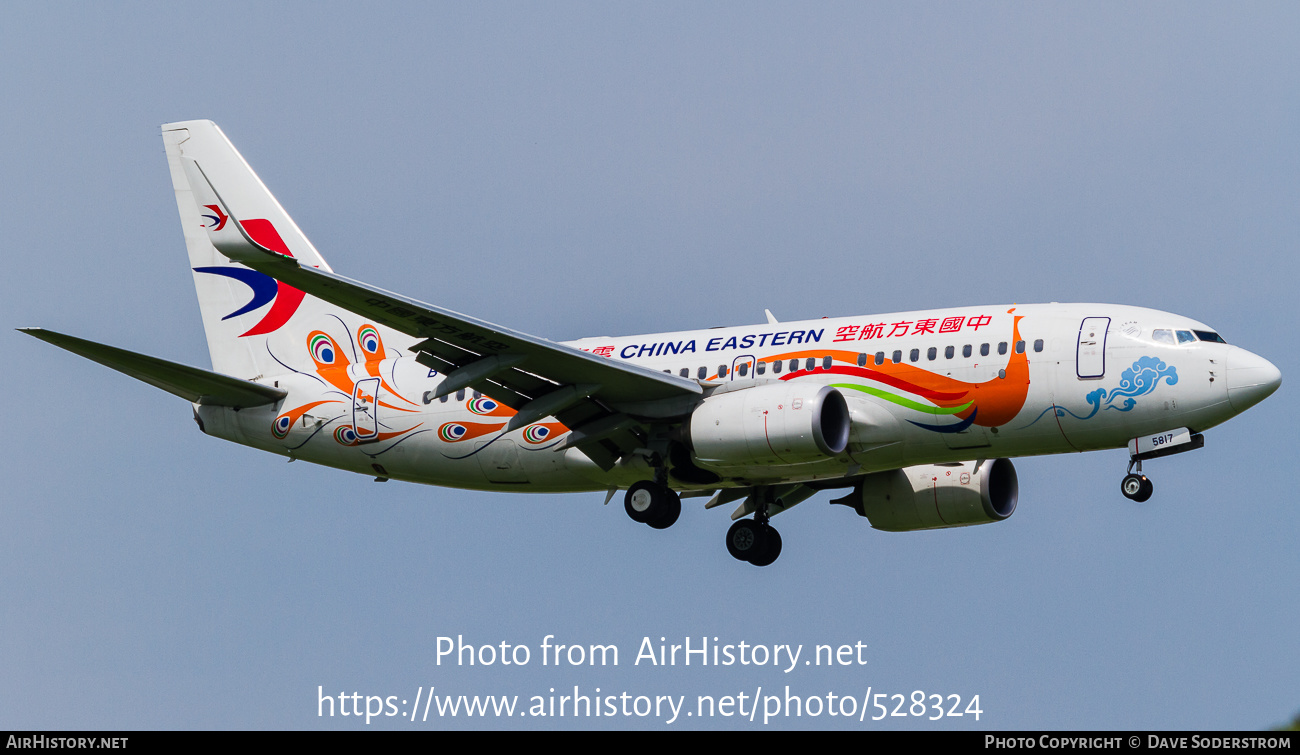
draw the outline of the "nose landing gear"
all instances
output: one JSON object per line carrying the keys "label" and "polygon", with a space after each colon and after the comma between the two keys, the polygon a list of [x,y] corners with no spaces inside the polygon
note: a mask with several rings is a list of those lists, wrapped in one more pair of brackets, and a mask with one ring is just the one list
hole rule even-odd
{"label": "nose landing gear", "polygon": [[1138,503],[1146,502],[1153,494],[1153,484],[1142,472],[1142,461],[1203,448],[1205,442],[1203,435],[1189,428],[1183,427],[1147,436],[1141,436],[1130,440],[1128,446],[1130,457],[1128,472],[1121,484],[1122,495]]}
{"label": "nose landing gear", "polygon": [[1132,458],[1129,463],[1128,472],[1122,481],[1121,486],[1122,495],[1140,504],[1146,501],[1153,495],[1153,483],[1142,472],[1142,462],[1140,458]]}
{"label": "nose landing gear", "polygon": [[1136,502],[1141,503],[1147,501],[1151,496],[1153,492],[1153,484],[1145,475],[1135,474],[1127,474],[1123,480],[1121,486],[1122,492],[1124,496]]}

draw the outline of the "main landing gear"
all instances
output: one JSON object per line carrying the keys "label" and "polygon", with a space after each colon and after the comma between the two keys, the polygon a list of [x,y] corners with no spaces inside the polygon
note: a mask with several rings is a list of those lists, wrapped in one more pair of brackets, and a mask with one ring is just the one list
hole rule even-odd
{"label": "main landing gear", "polygon": [[1128,472],[1121,483],[1121,490],[1123,495],[1131,500],[1140,503],[1147,501],[1153,495],[1153,483],[1142,472],[1141,459],[1132,459],[1129,464]]}
{"label": "main landing gear", "polygon": [[629,488],[625,496],[625,510],[631,519],[637,522],[646,524],[656,529],[665,529],[673,525],[681,514],[681,502],[679,496],[664,484],[648,481],[640,481]]}
{"label": "main landing gear", "polygon": [[779,532],[766,521],[761,523],[756,519],[739,519],[728,530],[726,540],[728,552],[736,559],[748,562],[756,566],[767,566],[774,562],[781,553],[782,543]]}
{"label": "main landing gear", "polygon": [[729,528],[726,538],[726,545],[729,553],[736,559],[748,562],[756,566],[768,566],[779,557],[782,547],[780,533],[770,525],[767,511],[770,497],[770,490],[754,490],[757,510],[753,519],[739,519]]}
{"label": "main landing gear", "polygon": [[[769,524],[768,506],[771,494],[768,490],[756,491],[757,503],[754,518],[737,520],[727,531],[726,544],[728,551],[734,558],[759,566],[767,566],[774,562],[782,552],[781,534]],[[666,529],[676,522],[681,512],[681,501],[679,495],[659,481],[640,481],[631,486],[625,494],[625,511],[631,519],[657,529]]]}

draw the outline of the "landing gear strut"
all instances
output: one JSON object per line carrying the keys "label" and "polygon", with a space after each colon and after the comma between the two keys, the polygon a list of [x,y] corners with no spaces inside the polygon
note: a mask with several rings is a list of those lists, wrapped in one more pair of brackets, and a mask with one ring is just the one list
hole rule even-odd
{"label": "landing gear strut", "polygon": [[1132,459],[1129,464],[1129,470],[1121,484],[1121,490],[1123,495],[1131,500],[1140,503],[1147,501],[1153,495],[1153,484],[1142,472],[1141,459]]}
{"label": "landing gear strut", "polygon": [[782,543],[779,532],[770,525],[767,510],[769,501],[770,491],[756,492],[757,500],[757,510],[753,519],[740,519],[729,528],[726,538],[726,545],[729,553],[736,559],[748,562],[756,566],[767,566],[774,562],[781,553]]}
{"label": "landing gear strut", "polygon": [[681,512],[681,502],[679,496],[667,486],[657,482],[641,481],[629,488],[625,496],[625,510],[631,519],[637,522],[646,524],[656,529],[666,529],[676,522]]}

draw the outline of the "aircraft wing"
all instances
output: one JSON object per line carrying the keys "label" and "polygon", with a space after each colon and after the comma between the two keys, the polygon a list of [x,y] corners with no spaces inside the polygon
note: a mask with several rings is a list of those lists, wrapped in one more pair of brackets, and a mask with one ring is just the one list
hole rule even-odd
{"label": "aircraft wing", "polygon": [[243,408],[271,404],[287,395],[285,390],[157,358],[40,328],[19,328],[20,331],[106,366],[195,403]]}
{"label": "aircraft wing", "polygon": [[[518,411],[509,429],[553,415],[573,431],[566,445],[578,447],[606,470],[625,454],[643,445],[640,421],[622,409],[652,406],[659,417],[688,412],[704,389],[695,381],[596,355],[403,296],[300,263],[257,242],[246,230],[234,215],[222,230],[208,230],[211,241],[223,255],[327,302],[422,340],[412,348],[418,361],[446,375],[437,392],[440,396],[469,386]],[[184,169],[201,204],[219,203],[228,216],[229,209],[195,160],[184,158]]]}

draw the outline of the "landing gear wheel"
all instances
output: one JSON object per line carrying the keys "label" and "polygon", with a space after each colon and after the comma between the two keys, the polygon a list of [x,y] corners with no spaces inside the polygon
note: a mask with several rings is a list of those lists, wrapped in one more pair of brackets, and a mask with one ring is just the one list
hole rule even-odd
{"label": "landing gear wheel", "polygon": [[750,563],[756,566],[766,566],[772,563],[779,557],[782,546],[782,542],[779,533],[775,528],[768,525],[766,528],[766,540],[763,552],[750,559]]}
{"label": "landing gear wheel", "polygon": [[681,503],[680,498],[672,489],[664,488],[663,493],[665,494],[658,511],[646,523],[651,527],[657,529],[666,529],[674,524],[680,516],[681,510]]}
{"label": "landing gear wheel", "polygon": [[765,552],[768,528],[763,527],[751,519],[742,519],[737,521],[729,528],[726,538],[726,545],[729,553],[738,560],[749,561]]}
{"label": "landing gear wheel", "polygon": [[632,520],[642,524],[649,521],[655,508],[656,500],[662,497],[662,488],[653,482],[643,481],[634,484],[625,494],[625,511]]}
{"label": "landing gear wheel", "polygon": [[1124,496],[1136,502],[1141,503],[1147,501],[1153,493],[1153,484],[1145,475],[1137,474],[1127,474],[1122,482],[1121,489]]}
{"label": "landing gear wheel", "polygon": [[681,502],[677,494],[665,486],[651,481],[641,481],[629,488],[625,496],[625,511],[633,521],[647,524],[656,529],[665,529],[676,522],[681,512]]}

